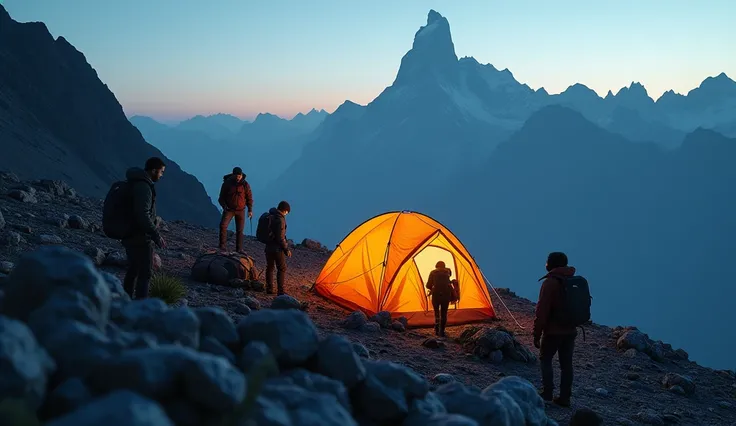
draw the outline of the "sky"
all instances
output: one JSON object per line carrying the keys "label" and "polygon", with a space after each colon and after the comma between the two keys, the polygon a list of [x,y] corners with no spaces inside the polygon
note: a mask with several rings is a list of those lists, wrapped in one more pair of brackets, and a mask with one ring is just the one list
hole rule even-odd
{"label": "sky", "polygon": [[605,1],[575,0],[465,0],[461,1],[373,0],[366,2],[339,0],[201,0],[0,0],[13,19],[20,22],[43,21],[53,36],[63,36],[80,50],[118,99],[128,116],[147,115],[161,121],[181,120],[199,114],[228,113],[248,120],[265,111],[287,118],[314,108],[333,111],[346,100],[366,105],[394,80],[402,57],[411,47],[414,34],[426,21],[428,11],[433,8],[448,19],[458,57],[470,56],[501,69],[508,68],[518,80],[535,89],[543,87],[552,95],[579,81],[603,96],[635,81],[643,84],[654,99],[669,89],[685,94],[707,77],[723,73],[736,80],[736,27],[732,21],[736,13],[734,0],[627,0]]}

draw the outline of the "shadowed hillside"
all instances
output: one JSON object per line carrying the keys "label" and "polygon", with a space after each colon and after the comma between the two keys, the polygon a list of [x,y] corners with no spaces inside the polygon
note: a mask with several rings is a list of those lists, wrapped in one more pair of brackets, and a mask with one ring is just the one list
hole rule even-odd
{"label": "shadowed hillside", "polygon": [[99,79],[95,71],[87,62],[84,56],[62,37],[54,40],[43,23],[18,23],[12,20],[4,8],[0,5],[0,139],[2,147],[0,158],[0,169],[12,170],[25,179],[34,178],[62,179],[71,183],[80,193],[100,197],[105,195],[113,181],[124,179],[126,169],[133,166],[142,167],[147,158],[154,156],[164,157],[167,164],[165,175],[158,185],[160,192],[158,203],[160,214],[169,219],[186,219],[195,223],[210,224],[217,220],[217,210],[207,197],[203,187],[192,175],[183,172],[176,163],[168,159],[157,149],[145,142],[138,130],[129,123],[114,95]]}

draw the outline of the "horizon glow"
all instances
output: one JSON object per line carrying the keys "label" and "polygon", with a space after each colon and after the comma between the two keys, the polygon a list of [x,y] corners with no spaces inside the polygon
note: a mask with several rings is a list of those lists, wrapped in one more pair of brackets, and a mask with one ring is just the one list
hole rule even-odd
{"label": "horizon glow", "polygon": [[63,36],[82,52],[123,106],[127,116],[146,115],[163,122],[222,113],[250,120],[263,111],[287,118],[314,109],[332,112],[347,99],[365,106],[393,82],[402,57],[411,47],[415,33],[426,21],[428,11],[433,8],[449,20],[457,57],[472,56],[501,70],[508,68],[519,82],[555,94],[578,82],[603,95],[639,81],[654,100],[670,89],[685,95],[708,77],[724,72],[734,80],[736,75],[736,30],[728,18],[736,15],[736,3],[720,0],[700,4],[685,0],[622,1],[592,4],[581,0],[500,2],[491,0],[402,2],[379,0],[366,4],[328,0],[309,2],[286,0],[280,3],[225,0],[213,4],[184,0],[101,2],[94,0],[67,0],[61,3],[38,0],[6,0],[3,5],[18,22],[43,21],[54,37]]}

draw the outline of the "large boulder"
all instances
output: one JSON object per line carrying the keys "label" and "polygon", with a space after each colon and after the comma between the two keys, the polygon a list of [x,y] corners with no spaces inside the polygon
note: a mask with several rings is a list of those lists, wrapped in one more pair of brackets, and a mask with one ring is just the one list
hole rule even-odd
{"label": "large boulder", "polygon": [[47,426],[96,426],[100,425],[111,426],[174,426],[174,424],[159,404],[152,400],[141,396],[128,390],[119,390],[98,398],[74,411],[45,424]]}
{"label": "large boulder", "polygon": [[265,309],[253,312],[240,320],[237,327],[241,342],[245,345],[251,342],[258,341],[264,342],[268,346],[280,365],[287,366],[299,366],[316,354],[319,347],[317,329],[306,313],[294,309],[280,310]]}
{"label": "large boulder", "polygon": [[25,400],[29,407],[34,410],[40,407],[45,397],[49,376],[56,370],[56,364],[43,347],[39,345],[35,337],[26,325],[15,320],[0,315],[0,401],[9,398],[17,398]]}

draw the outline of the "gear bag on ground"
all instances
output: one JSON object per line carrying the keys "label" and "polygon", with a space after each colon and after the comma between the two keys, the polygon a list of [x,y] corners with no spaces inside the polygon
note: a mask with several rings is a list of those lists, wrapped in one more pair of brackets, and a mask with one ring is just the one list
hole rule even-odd
{"label": "gear bag on ground", "polygon": [[254,261],[250,256],[235,252],[223,254],[219,252],[213,251],[199,256],[192,267],[191,272],[191,276],[195,281],[204,282],[227,286],[232,279],[255,280],[258,276]]}

